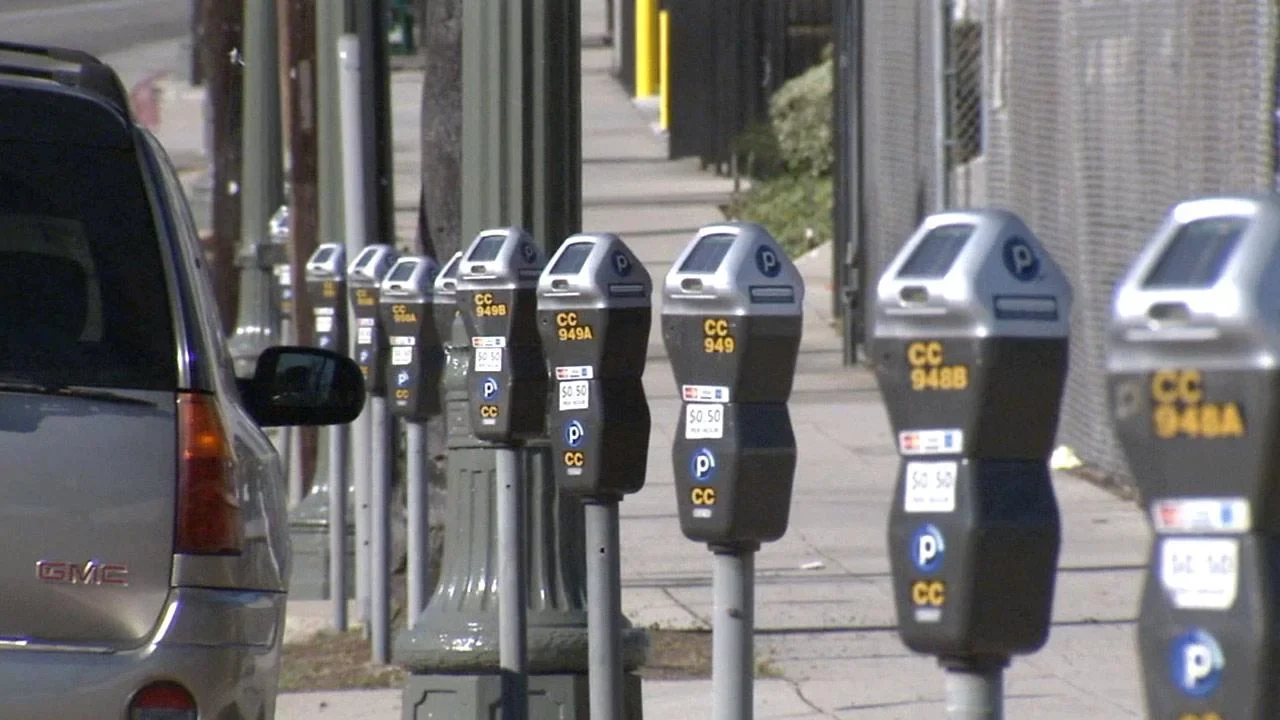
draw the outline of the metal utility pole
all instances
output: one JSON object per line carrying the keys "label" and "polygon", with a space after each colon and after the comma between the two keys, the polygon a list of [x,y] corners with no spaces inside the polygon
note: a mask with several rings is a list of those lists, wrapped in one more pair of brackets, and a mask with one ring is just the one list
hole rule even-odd
{"label": "metal utility pole", "polygon": [[238,293],[234,268],[236,247],[241,230],[242,100],[243,87],[242,44],[244,9],[242,3],[223,0],[202,0],[200,8],[204,42],[201,48],[203,72],[206,80],[208,112],[212,133],[212,232],[205,249],[224,332],[230,332],[235,315]]}
{"label": "metal utility pole", "polygon": [[274,283],[268,236],[270,219],[282,203],[283,186],[282,129],[279,77],[278,16],[274,4],[255,0],[245,0],[245,27],[244,60],[246,73],[243,103],[244,132],[243,141],[244,165],[241,247],[237,257],[240,275],[237,324],[228,346],[240,377],[252,376],[257,359],[263,349],[278,342],[279,313],[274,298]]}
{"label": "metal utility pole", "polygon": [[[293,286],[293,343],[310,346],[314,341],[313,325],[308,321],[313,315],[310,296],[302,291],[305,263],[318,246],[318,200],[316,72],[316,5],[314,0],[286,0],[285,9],[288,14],[286,50],[288,74],[291,90],[288,94],[287,121],[289,129],[290,231],[288,258]],[[291,483],[295,474],[300,475],[304,493],[316,467],[317,432],[315,428],[298,428],[299,462],[290,462]]]}

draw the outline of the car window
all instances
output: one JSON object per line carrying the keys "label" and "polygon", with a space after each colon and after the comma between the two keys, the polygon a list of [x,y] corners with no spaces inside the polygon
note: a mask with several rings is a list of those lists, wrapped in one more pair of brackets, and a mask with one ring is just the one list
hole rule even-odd
{"label": "car window", "polygon": [[176,389],[176,350],[165,274],[156,230],[136,156],[131,151],[109,148],[0,140],[0,376],[47,383],[162,390]]}

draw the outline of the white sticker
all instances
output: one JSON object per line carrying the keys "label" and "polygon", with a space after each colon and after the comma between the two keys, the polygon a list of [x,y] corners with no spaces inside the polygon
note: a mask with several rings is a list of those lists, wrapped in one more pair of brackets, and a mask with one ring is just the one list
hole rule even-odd
{"label": "white sticker", "polygon": [[559,411],[588,409],[590,388],[589,382],[584,380],[559,382]]}
{"label": "white sticker", "polygon": [[480,336],[472,338],[472,348],[502,348],[506,347],[506,338],[503,336]]}
{"label": "white sticker", "polygon": [[357,318],[357,325],[361,327],[367,327],[371,328],[375,326],[376,322],[376,318]]}
{"label": "white sticker", "polygon": [[315,331],[318,333],[327,333],[332,331],[334,323],[334,318],[331,316],[316,316],[315,321]]}
{"label": "white sticker", "polygon": [[724,404],[696,403],[686,403],[685,408],[685,439],[719,439],[723,437],[724,421]]}
{"label": "white sticker", "polygon": [[401,366],[408,365],[412,362],[413,347],[395,346],[391,348],[391,364],[394,366]]}
{"label": "white sticker", "polygon": [[942,612],[940,608],[917,608],[913,611],[916,622],[923,623],[935,623],[940,622]]}
{"label": "white sticker", "polygon": [[1152,504],[1151,513],[1153,527],[1157,533],[1247,533],[1252,526],[1249,500],[1242,498],[1180,498],[1158,500]]}
{"label": "white sticker", "polygon": [[708,519],[712,517],[712,510],[709,508],[694,508],[692,511],[692,516],[697,519]]}
{"label": "white sticker", "polygon": [[1238,541],[1234,539],[1210,539],[1170,538],[1161,542],[1160,574],[1161,583],[1176,609],[1226,610],[1232,607],[1236,599],[1238,582]]}
{"label": "white sticker", "polygon": [[412,347],[416,345],[416,338],[413,336],[391,336],[388,343],[392,346],[399,346]]}
{"label": "white sticker", "polygon": [[728,387],[718,386],[682,385],[682,397],[685,402],[708,402],[725,403],[730,402],[730,391]]}
{"label": "white sticker", "polygon": [[357,329],[357,344],[372,344],[373,340],[372,336],[373,328],[369,327],[361,327]]}
{"label": "white sticker", "polygon": [[958,429],[944,429],[940,430],[912,430],[900,432],[898,435],[900,455],[922,455],[961,454],[963,445],[963,438],[962,431]]}
{"label": "white sticker", "polygon": [[474,351],[474,370],[478,372],[501,372],[502,368],[503,350],[501,347],[477,347]]}
{"label": "white sticker", "polygon": [[555,376],[558,381],[573,380],[589,380],[594,378],[593,366],[563,366],[555,368]]}
{"label": "white sticker", "polygon": [[958,465],[955,461],[929,462],[913,461],[906,463],[905,476],[904,511],[908,513],[949,513],[955,511],[956,501],[956,485]]}

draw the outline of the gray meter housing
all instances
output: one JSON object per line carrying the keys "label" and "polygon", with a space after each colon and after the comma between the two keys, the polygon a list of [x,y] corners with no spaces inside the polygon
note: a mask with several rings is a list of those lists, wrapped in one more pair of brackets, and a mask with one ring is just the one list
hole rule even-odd
{"label": "gray meter housing", "polygon": [[758,225],[731,223],[703,227],[683,251],[665,278],[661,328],[683,405],[672,453],[682,530],[688,538],[716,546],[754,545],[779,539],[786,531],[796,459],[795,439],[787,405],[791,390],[802,331],[804,284],[795,266],[768,232]]}
{"label": "gray meter housing", "polygon": [[462,255],[460,250],[436,273],[432,291],[432,313],[437,335],[445,345],[450,343],[454,323],[459,313],[457,302],[457,274]]}
{"label": "gray meter housing", "polygon": [[315,341],[317,347],[347,354],[349,350],[348,346],[346,302],[346,267],[344,246],[336,243],[326,243],[318,246],[305,264],[305,287],[313,309]]}
{"label": "gray meter housing", "polygon": [[549,433],[558,485],[566,493],[601,498],[615,498],[641,490],[645,481],[651,420],[642,381],[652,320],[651,298],[652,284],[649,274],[625,243],[614,234],[579,234],[567,239],[548,263],[539,280],[537,313],[551,390],[548,397]]}
{"label": "gray meter housing", "polygon": [[1014,214],[1000,210],[947,211],[927,217],[883,272],[877,287],[871,355],[902,459],[890,514],[888,540],[900,636],[910,649],[947,658],[1007,657],[1037,651],[1048,638],[1060,540],[1060,518],[1047,463],[1053,448],[1067,367],[1072,292],[1067,279],[1026,225]]}
{"label": "gray meter housing", "polygon": [[545,264],[543,253],[530,235],[522,229],[513,228],[482,230],[463,254],[457,277],[457,304],[472,341],[472,368],[469,376],[472,424],[476,436],[483,440],[506,443],[539,438],[545,436],[547,377],[536,318],[536,295],[537,283]]}
{"label": "gray meter housing", "polygon": [[402,256],[383,279],[380,288],[381,325],[386,334],[389,350],[385,357],[390,409],[393,414],[413,422],[423,422],[440,413],[439,384],[444,363],[444,352],[434,319],[433,289],[439,267],[432,258],[421,256]]}
{"label": "gray meter housing", "polygon": [[354,359],[364,375],[367,389],[371,394],[385,395],[386,381],[383,358],[388,349],[385,331],[381,327],[378,306],[378,294],[381,282],[397,259],[397,253],[390,245],[374,244],[365,247],[350,264],[347,271],[349,299],[356,324],[353,351]]}
{"label": "gray meter housing", "polygon": [[1224,718],[1274,718],[1280,716],[1280,687],[1273,681],[1280,658],[1280,618],[1276,568],[1280,567],[1280,444],[1276,443],[1280,394],[1280,198],[1270,195],[1202,198],[1176,204],[1116,287],[1106,360],[1111,415],[1155,530],[1137,630],[1149,717],[1204,717],[1211,711]]}

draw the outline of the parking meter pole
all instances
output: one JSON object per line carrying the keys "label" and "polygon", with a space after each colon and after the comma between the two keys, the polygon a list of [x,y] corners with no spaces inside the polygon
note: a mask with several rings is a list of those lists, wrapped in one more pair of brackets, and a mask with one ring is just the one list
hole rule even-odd
{"label": "parking meter pole", "polygon": [[370,500],[371,530],[370,557],[371,577],[370,600],[370,625],[372,658],[374,663],[385,664],[389,663],[391,638],[390,625],[391,606],[390,597],[390,500],[392,465],[391,451],[393,447],[391,432],[394,425],[385,397],[376,394],[371,401],[371,463],[372,467]]}
{"label": "parking meter pole", "polygon": [[[363,174],[365,169],[361,101],[361,71],[358,40],[355,35],[341,34],[337,39],[339,105],[340,109],[340,144],[342,148],[343,216],[348,259],[355,259],[367,243]],[[365,637],[369,639],[371,569],[370,546],[370,517],[369,498],[372,470],[370,449],[372,426],[370,399],[361,414],[352,424],[351,432],[353,477],[355,501],[356,618],[362,625]],[[352,356],[355,357],[356,323],[353,309],[349,320],[352,330]]]}
{"label": "parking meter pole", "polygon": [[528,718],[527,573],[525,558],[526,541],[525,522],[525,491],[516,447],[510,446],[496,449],[497,512],[500,557],[499,574],[500,660],[502,671],[502,720],[524,720]]}
{"label": "parking meter pole", "polygon": [[751,720],[753,713],[753,693],[754,569],[755,549],[713,547],[714,556],[713,575],[713,619],[712,720]]}
{"label": "parking meter pole", "polygon": [[259,355],[265,348],[277,342],[278,312],[273,296],[272,266],[267,260],[269,222],[281,203],[283,192],[283,167],[277,17],[274,5],[245,0],[244,48],[245,77],[243,99],[243,167],[241,246],[236,258],[239,269],[239,296],[236,325],[228,344],[238,377],[251,377]]}
{"label": "parking meter pole", "polygon": [[409,630],[414,628],[430,594],[428,573],[429,527],[427,448],[426,425],[416,422],[405,422],[406,466],[406,511],[407,517],[406,560],[406,625]]}
{"label": "parking meter pole", "polygon": [[348,628],[348,614],[347,579],[352,569],[347,567],[347,510],[346,473],[349,466],[349,424],[328,427],[329,482],[328,504],[329,596],[332,613],[333,629],[338,632],[346,632]]}
{"label": "parking meter pole", "polygon": [[975,662],[955,663],[945,663],[945,704],[947,720],[1003,720],[1003,669],[1007,661],[1000,660],[988,663]]}
{"label": "parking meter pole", "polygon": [[619,502],[607,499],[589,499],[584,504],[587,554],[587,584],[588,600],[590,717],[594,720],[621,720],[623,709],[623,681],[621,609]]}

